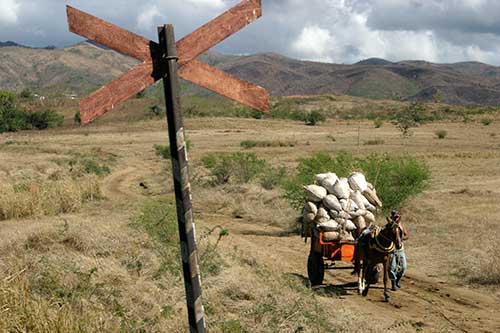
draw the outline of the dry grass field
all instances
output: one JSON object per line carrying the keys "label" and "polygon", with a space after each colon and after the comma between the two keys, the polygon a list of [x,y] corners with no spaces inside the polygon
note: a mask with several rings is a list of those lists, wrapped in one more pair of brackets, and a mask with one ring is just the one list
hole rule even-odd
{"label": "dry grass field", "polygon": [[[387,122],[377,129],[371,121],[351,121],[329,120],[318,127],[288,120],[267,120],[207,117],[186,119],[187,136],[192,143],[190,154],[193,195],[199,243],[205,308],[210,332],[500,332],[500,319],[497,312],[500,304],[500,251],[497,245],[500,232],[500,120],[485,127],[478,118],[468,122],[434,122],[415,128],[413,136],[403,139],[397,128]],[[156,155],[153,145],[167,143],[165,120],[143,120],[136,122],[104,122],[83,128],[67,126],[60,129],[0,134],[0,332],[185,332],[187,324],[175,229],[175,213],[169,161]],[[319,152],[351,151],[356,156],[387,152],[395,156],[410,155],[423,160],[431,170],[432,180],[428,190],[411,200],[402,213],[411,234],[406,246],[409,267],[402,289],[393,294],[391,303],[383,303],[382,290],[374,288],[365,299],[358,295],[349,271],[328,271],[324,286],[308,288],[306,265],[309,245],[293,232],[297,214],[283,198],[279,188],[267,190],[257,180],[247,184],[210,186],[201,159],[210,153],[243,151],[255,153],[274,167],[285,167],[292,173],[300,158]],[[246,139],[289,143],[242,149],[240,143]],[[438,140],[436,133],[445,129],[447,137]]]}

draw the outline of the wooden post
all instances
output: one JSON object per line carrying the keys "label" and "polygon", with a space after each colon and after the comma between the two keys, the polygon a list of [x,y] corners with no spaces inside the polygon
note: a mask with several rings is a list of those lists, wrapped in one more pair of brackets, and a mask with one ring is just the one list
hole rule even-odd
{"label": "wooden post", "polygon": [[158,31],[161,53],[161,66],[166,66],[165,76],[163,78],[171,157],[177,212],[182,260],[183,273],[186,295],[190,332],[205,332],[205,326],[204,311],[201,298],[201,281],[199,272],[194,219],[191,198],[191,192],[188,171],[187,147],[185,140],[182,114],[180,100],[180,88],[177,70],[177,56],[173,25],[158,26]]}

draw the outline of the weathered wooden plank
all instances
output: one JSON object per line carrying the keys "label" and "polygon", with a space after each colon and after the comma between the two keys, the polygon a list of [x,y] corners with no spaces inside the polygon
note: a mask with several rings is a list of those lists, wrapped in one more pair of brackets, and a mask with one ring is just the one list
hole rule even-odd
{"label": "weathered wooden plank", "polygon": [[153,65],[150,61],[138,65],[128,72],[80,101],[80,107],[81,125],[87,124],[114,108],[117,104],[126,100],[137,93],[156,82],[158,78],[153,76]]}
{"label": "weathered wooden plank", "polygon": [[179,65],[184,65],[212,47],[260,17],[262,14],[261,0],[244,0],[234,7],[197,29],[187,36],[177,42],[177,50],[179,57]]}
{"label": "weathered wooden plank", "polygon": [[67,13],[69,28],[70,31],[106,46],[118,52],[125,54],[142,61],[146,61],[151,60],[151,51],[156,52],[159,45],[147,39],[110,23],[67,5]]}
{"label": "weathered wooden plank", "polygon": [[206,88],[224,96],[263,112],[269,112],[269,95],[266,89],[235,77],[223,71],[196,60],[192,60],[179,69],[179,76],[184,79]]}

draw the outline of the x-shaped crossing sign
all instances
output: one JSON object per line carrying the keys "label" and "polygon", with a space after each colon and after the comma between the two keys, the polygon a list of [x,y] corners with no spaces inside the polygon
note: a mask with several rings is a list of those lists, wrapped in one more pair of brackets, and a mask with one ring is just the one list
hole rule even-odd
{"label": "x-shaped crossing sign", "polygon": [[194,221],[188,172],[187,154],[180,100],[178,76],[246,105],[264,112],[268,111],[268,92],[263,88],[241,80],[213,67],[196,60],[196,57],[261,16],[261,0],[244,0],[237,5],[182,39],[175,43],[173,25],[163,26],[158,28],[159,44],[69,6],[67,12],[70,31],[95,41],[112,49],[137,59],[142,62],[120,77],[80,101],[80,115],[82,124],[89,123],[132,96],[163,78],[167,109],[168,129],[176,203],[183,271],[190,329],[191,332],[204,332],[205,328],[204,312],[201,300],[201,283],[199,272]]}
{"label": "x-shaped crossing sign", "polygon": [[[114,50],[132,57],[142,62],[120,77],[80,101],[81,123],[86,125],[127,99],[151,85],[164,76],[156,65],[160,59],[160,47],[157,43],[67,5],[68,22],[70,31],[106,46]],[[179,77],[246,105],[264,112],[268,112],[268,94],[265,89],[242,80],[197,60],[196,57],[260,17],[262,13],[260,0],[245,0],[193,32],[176,43],[179,69]]]}

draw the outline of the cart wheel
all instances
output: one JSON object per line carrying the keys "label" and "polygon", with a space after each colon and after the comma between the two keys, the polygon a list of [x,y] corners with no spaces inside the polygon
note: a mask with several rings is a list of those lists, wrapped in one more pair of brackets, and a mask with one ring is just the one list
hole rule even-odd
{"label": "cart wheel", "polygon": [[314,286],[322,284],[324,277],[324,262],[322,254],[314,252],[312,252],[309,254],[307,266],[308,276],[312,286]]}

